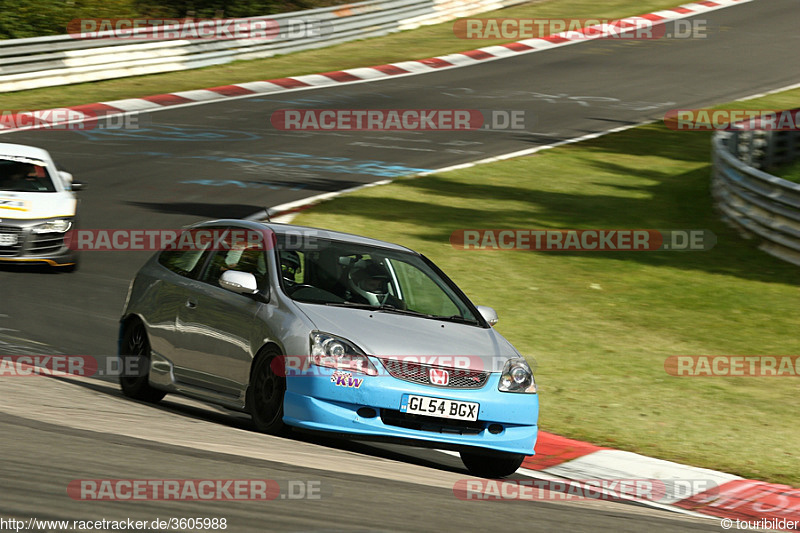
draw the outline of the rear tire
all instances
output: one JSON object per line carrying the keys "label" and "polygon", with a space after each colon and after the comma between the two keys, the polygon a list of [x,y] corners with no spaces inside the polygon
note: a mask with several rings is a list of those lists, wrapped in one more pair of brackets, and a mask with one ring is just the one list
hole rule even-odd
{"label": "rear tire", "polygon": [[480,477],[495,479],[506,477],[516,472],[521,465],[525,457],[524,455],[520,454],[488,451],[484,452],[460,451],[462,461],[471,474]]}
{"label": "rear tire", "polygon": [[[131,356],[137,357],[135,366],[127,364],[127,360],[122,362],[123,373],[119,379],[120,384],[123,394],[130,398],[151,403],[158,403],[167,393],[154,388],[149,383],[149,371],[151,358],[150,345],[144,325],[137,321],[127,325],[124,330],[120,347],[120,356],[126,359]],[[139,371],[137,376],[127,376],[123,374],[129,367]]]}
{"label": "rear tire", "polygon": [[273,348],[265,351],[256,359],[251,374],[251,382],[247,391],[247,405],[256,429],[261,432],[274,435],[283,435],[289,432],[289,427],[283,423],[284,405],[284,396],[286,389],[286,378],[274,372],[274,366],[280,362],[280,353]]}

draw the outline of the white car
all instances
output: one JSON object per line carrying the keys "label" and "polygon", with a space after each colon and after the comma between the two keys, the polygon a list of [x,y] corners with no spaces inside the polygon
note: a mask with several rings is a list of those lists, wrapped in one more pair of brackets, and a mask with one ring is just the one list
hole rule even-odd
{"label": "white car", "polygon": [[49,154],[43,149],[23,145],[0,143],[0,262],[43,263],[70,270],[76,268],[77,254],[65,244],[65,236],[75,225],[78,203],[75,192],[83,186],[74,182],[71,173],[59,170]]}

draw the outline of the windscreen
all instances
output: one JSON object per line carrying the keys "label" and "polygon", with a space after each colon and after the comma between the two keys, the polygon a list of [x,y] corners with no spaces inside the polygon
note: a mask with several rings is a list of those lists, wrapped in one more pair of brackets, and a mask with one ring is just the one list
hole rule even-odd
{"label": "windscreen", "polygon": [[35,159],[0,155],[0,191],[17,192],[56,192],[54,184],[47,170],[45,162]]}
{"label": "windscreen", "polygon": [[418,315],[427,318],[441,318],[478,324],[473,308],[454,285],[423,257],[412,253],[346,242],[316,238],[300,245],[286,246],[284,237],[278,234],[276,252],[279,256],[284,292],[296,301],[332,305],[372,307]]}

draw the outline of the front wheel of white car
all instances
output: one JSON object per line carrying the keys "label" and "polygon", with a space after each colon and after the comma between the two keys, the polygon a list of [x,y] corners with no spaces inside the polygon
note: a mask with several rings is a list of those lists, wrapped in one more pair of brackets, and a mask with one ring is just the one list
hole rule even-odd
{"label": "front wheel of white car", "polygon": [[482,451],[478,452],[466,451],[461,451],[460,454],[462,461],[471,474],[480,477],[495,479],[506,477],[514,473],[521,465],[525,456],[521,454],[516,454],[500,452]]}

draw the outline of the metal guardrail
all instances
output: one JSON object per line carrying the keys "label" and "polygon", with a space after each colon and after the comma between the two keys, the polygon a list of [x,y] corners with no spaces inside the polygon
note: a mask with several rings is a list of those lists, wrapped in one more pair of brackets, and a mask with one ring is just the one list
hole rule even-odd
{"label": "metal guardrail", "polygon": [[792,161],[800,155],[800,131],[735,130],[715,133],[712,140],[713,163],[712,178],[712,193],[717,208],[723,213],[724,217],[747,236],[759,238],[762,242],[760,248],[771,255],[800,266],[800,183],[795,183],[779,178],[761,170]]}
{"label": "metal guardrail", "polygon": [[64,35],[0,41],[0,93],[139,75],[185,70],[317,48],[442,22],[523,3],[528,0],[370,0],[364,2],[276,15],[237,20],[251,22],[268,20],[277,23],[283,32],[294,23],[310,24],[322,29],[321,34],[287,35],[272,39],[164,40],[137,38],[135,42],[124,39],[80,39],[72,35]]}

